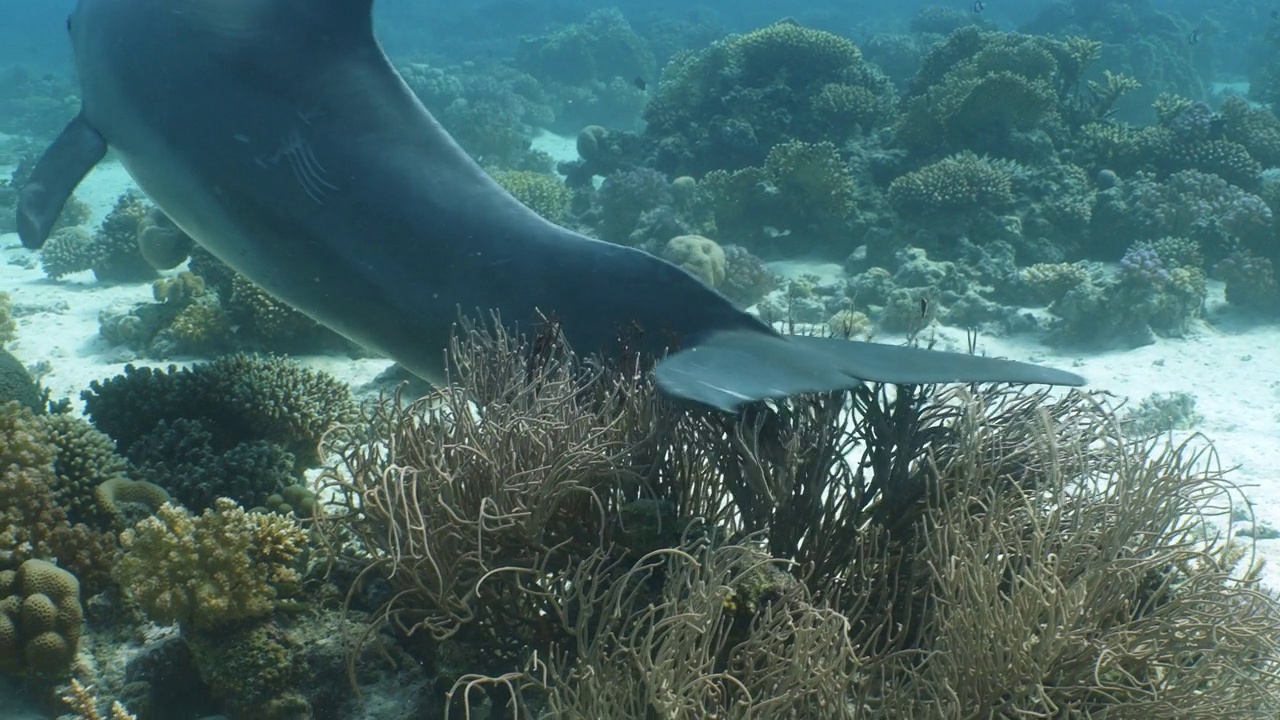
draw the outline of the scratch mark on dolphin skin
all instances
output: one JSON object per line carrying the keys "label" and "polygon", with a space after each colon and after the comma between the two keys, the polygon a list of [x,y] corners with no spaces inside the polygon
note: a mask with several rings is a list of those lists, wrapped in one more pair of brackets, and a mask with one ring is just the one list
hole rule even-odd
{"label": "scratch mark on dolphin skin", "polygon": [[264,167],[268,164],[278,165],[282,159],[287,162],[293,174],[309,198],[318,205],[322,205],[327,191],[336,190],[337,186],[325,180],[326,171],[317,159],[311,146],[303,137],[298,129],[294,128],[282,138],[280,148],[267,161],[257,160],[258,164]]}

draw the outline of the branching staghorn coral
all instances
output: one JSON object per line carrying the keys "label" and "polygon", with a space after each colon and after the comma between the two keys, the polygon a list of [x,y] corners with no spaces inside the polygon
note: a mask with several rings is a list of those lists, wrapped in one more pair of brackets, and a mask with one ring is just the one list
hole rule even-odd
{"label": "branching staghorn coral", "polygon": [[[672,406],[657,397],[643,372],[574,362],[552,331],[529,343],[475,334],[452,347],[453,383],[417,403],[384,400],[370,425],[329,441],[344,459],[328,480],[341,502],[317,524],[340,562],[353,562],[365,581],[387,584],[379,618],[410,634],[416,657],[435,669],[440,703],[449,713],[539,717],[916,718],[1000,717],[1260,717],[1280,713],[1280,604],[1257,586],[1257,565],[1237,565],[1245,546],[1209,531],[1208,519],[1225,513],[1229,483],[1193,449],[1128,438],[1102,394],[1034,392],[1008,387],[865,387],[848,393],[792,399],[729,416]],[[359,580],[350,597],[370,597]]]}

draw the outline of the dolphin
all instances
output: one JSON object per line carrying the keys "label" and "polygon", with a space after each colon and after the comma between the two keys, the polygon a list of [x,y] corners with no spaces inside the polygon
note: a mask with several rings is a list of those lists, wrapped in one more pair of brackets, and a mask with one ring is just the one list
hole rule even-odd
{"label": "dolphin", "polygon": [[1074,373],[1018,362],[839,339],[782,335],[685,271],[646,252],[598,241],[544,220],[504,191],[462,150],[405,85],[373,36],[372,0],[80,0],[67,22],[81,89],[81,110],[46,151],[19,197],[19,234],[25,247],[40,248],[65,200],[111,147],[138,185],[174,223],[208,251],[277,298],[348,338],[393,359],[414,374],[436,384],[446,380],[446,352],[460,312],[494,313],[513,328],[528,327],[542,317],[555,317],[577,353],[616,352],[621,329],[640,328],[640,350],[655,358],[657,386],[667,395],[727,411],[755,401],[852,388],[864,381],[895,383],[994,382],[1079,385],[1085,381]]}

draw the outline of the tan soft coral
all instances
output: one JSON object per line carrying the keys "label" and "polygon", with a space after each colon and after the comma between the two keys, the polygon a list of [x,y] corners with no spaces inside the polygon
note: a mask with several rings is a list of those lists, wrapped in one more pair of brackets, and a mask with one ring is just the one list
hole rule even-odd
{"label": "tan soft coral", "polygon": [[214,508],[197,517],[170,503],[163,504],[155,517],[145,519],[120,536],[125,552],[114,573],[118,583],[132,594],[150,620],[163,623],[179,623],[205,629],[234,621],[266,615],[273,611],[280,597],[293,591],[301,578],[294,564],[305,546],[306,534],[293,518],[248,512],[227,498],[218,498]]}

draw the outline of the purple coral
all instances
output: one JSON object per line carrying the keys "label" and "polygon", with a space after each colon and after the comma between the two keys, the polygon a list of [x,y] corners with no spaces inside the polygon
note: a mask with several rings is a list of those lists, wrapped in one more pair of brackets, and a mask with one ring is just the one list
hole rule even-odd
{"label": "purple coral", "polygon": [[1163,261],[1152,247],[1136,246],[1129,249],[1120,261],[1121,273],[1124,278],[1151,285],[1162,285],[1170,280],[1170,274]]}
{"label": "purple coral", "polygon": [[1221,133],[1221,120],[1217,117],[1209,106],[1203,102],[1195,102],[1184,109],[1167,122],[1167,126],[1179,141],[1190,142],[1207,140]]}

